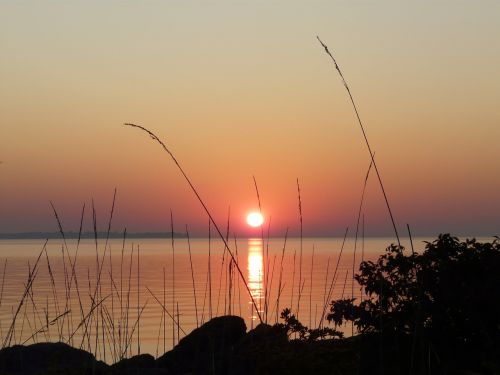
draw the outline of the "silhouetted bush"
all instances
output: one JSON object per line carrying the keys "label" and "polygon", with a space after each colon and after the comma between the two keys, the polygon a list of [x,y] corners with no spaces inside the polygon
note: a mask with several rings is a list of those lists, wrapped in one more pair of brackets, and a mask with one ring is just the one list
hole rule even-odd
{"label": "silhouetted bush", "polygon": [[354,276],[365,292],[359,304],[355,298],[332,301],[327,319],[337,325],[352,321],[360,333],[375,333],[386,337],[408,336],[412,338],[410,358],[435,362],[440,368],[488,366],[489,361],[497,362],[500,355],[500,243],[498,236],[492,243],[480,243],[473,239],[462,242],[446,233],[433,242],[427,242],[423,254],[412,253],[402,247],[391,245],[376,262],[361,262],[359,275]]}
{"label": "silhouetted bush", "polygon": [[337,330],[333,329],[329,327],[315,328],[309,328],[305,326],[297,319],[295,315],[291,313],[291,308],[285,308],[281,313],[280,317],[284,320],[284,323],[277,324],[276,326],[282,329],[287,335],[289,337],[294,334],[297,336],[299,340],[308,341],[314,341],[319,339],[332,338],[343,338],[343,333]]}

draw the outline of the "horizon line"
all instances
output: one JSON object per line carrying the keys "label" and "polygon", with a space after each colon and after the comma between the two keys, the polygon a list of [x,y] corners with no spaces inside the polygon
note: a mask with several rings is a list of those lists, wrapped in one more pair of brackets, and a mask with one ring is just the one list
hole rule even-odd
{"label": "horizon line", "polygon": [[[19,239],[62,239],[63,237],[59,231],[25,231],[21,232],[16,232],[0,233],[0,240]],[[140,231],[136,232],[127,232],[125,238],[138,239],[138,238],[149,239],[167,239],[172,237],[172,232],[156,231]],[[92,231],[81,232],[80,239],[93,239],[97,236],[98,239],[106,239],[108,236],[108,232],[99,230],[96,234]],[[475,238],[482,237],[494,238],[499,236],[492,234],[474,234],[476,235],[458,233],[460,234],[451,234],[452,236],[457,237]],[[303,235],[302,238],[343,238],[342,234],[317,234],[315,235]],[[66,239],[79,239],[79,232],[73,231],[68,231],[63,233]],[[438,236],[444,233],[430,233],[414,235],[413,238],[433,238]],[[109,239],[123,239],[125,233],[113,231],[109,232]],[[364,238],[390,238],[395,235],[381,234],[372,234]],[[207,234],[195,234],[190,233],[189,238],[208,238]],[[187,238],[187,234],[173,231],[174,238]],[[236,238],[246,239],[261,238],[260,236],[244,235]],[[283,235],[272,235],[264,238],[283,238]],[[290,238],[300,238],[300,235],[287,236]],[[347,238],[355,238],[355,235],[348,235]],[[404,238],[410,238],[407,234],[400,237]],[[362,238],[358,236],[358,241]]]}

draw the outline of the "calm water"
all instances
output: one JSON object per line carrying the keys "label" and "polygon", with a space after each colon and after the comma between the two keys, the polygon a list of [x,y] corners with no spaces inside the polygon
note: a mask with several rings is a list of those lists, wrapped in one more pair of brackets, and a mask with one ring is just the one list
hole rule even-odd
{"label": "calm water", "polygon": [[[326,296],[333,285],[329,300],[362,295],[359,286],[352,282],[352,268],[354,255],[354,240],[348,238],[339,261],[342,238],[307,238],[302,241],[302,263],[300,239],[290,239],[274,238],[269,240],[255,239],[239,239],[229,244],[234,257],[234,262],[220,241],[204,239],[190,239],[192,270],[187,239],[175,239],[173,248],[170,239],[139,239],[127,241],[124,248],[121,240],[110,240],[106,249],[103,240],[96,246],[93,240],[82,240],[76,259],[77,240],[68,240],[66,249],[61,241],[49,241],[38,263],[33,284],[17,314],[10,344],[61,340],[93,352],[99,358],[111,363],[120,356],[147,352],[156,356],[172,348],[175,343],[211,316],[234,314],[244,318],[249,329],[259,323],[259,316],[270,323],[275,323],[284,307],[291,307],[305,325],[316,327],[320,321]],[[25,290],[29,275],[44,244],[43,240],[1,240],[0,245],[0,272],[4,281],[0,305],[0,336],[4,342]],[[394,239],[388,238],[370,238],[358,242],[356,248],[356,272],[361,259],[375,260]],[[417,252],[423,249],[423,238],[413,239]],[[75,261],[76,284],[71,275],[71,265]],[[248,287],[248,291],[238,272],[236,261]],[[100,268],[100,288],[96,287]],[[98,306],[91,311],[93,299]],[[403,238],[402,245],[408,245],[408,241]],[[7,262],[5,274],[3,266],[6,258]],[[56,318],[68,310],[66,315]],[[344,331],[350,334],[350,327]],[[99,269],[96,253],[99,257]]]}

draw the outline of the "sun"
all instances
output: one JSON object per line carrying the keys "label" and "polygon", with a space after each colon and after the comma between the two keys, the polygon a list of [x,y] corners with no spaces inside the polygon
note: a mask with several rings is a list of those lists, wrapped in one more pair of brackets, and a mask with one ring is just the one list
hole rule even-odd
{"label": "sun", "polygon": [[246,220],[248,225],[252,227],[259,227],[263,224],[264,220],[263,216],[261,213],[257,212],[252,212],[248,214]]}

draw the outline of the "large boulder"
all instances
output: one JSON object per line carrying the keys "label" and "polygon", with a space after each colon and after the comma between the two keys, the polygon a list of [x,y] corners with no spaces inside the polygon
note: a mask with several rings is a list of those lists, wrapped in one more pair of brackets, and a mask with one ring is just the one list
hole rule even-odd
{"label": "large boulder", "polygon": [[157,359],[158,367],[167,369],[172,374],[227,374],[233,366],[232,362],[236,345],[246,333],[246,325],[242,318],[235,316],[224,316],[214,318],[200,327],[194,330],[188,335],[180,340],[179,344],[172,350]]}
{"label": "large boulder", "polygon": [[5,375],[53,375],[57,374],[74,375],[101,375],[107,372],[108,367],[105,363],[96,360],[94,356],[86,351],[74,348],[64,343],[59,342],[57,343],[39,343],[26,346],[17,345],[0,350],[0,374]]}

